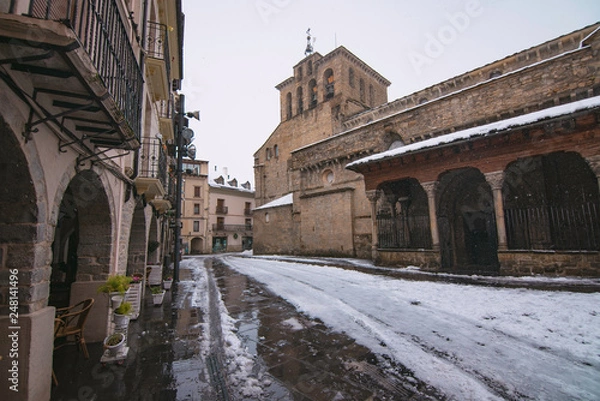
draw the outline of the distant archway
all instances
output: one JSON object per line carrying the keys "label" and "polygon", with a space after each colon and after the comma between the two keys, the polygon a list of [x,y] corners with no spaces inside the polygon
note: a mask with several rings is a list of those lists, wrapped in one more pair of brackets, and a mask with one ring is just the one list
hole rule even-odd
{"label": "distant archway", "polygon": [[138,198],[133,213],[129,241],[127,266],[126,271],[127,275],[138,274],[144,274],[145,270],[147,251],[146,221],[144,212],[145,206],[142,198]]}

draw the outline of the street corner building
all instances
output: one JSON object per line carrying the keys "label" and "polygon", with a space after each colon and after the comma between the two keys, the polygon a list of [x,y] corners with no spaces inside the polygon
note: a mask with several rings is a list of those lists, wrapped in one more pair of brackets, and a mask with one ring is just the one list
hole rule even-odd
{"label": "street corner building", "polygon": [[101,341],[107,334],[110,323],[107,297],[96,290],[109,276],[117,274],[145,274],[146,264],[160,264],[169,259],[171,236],[168,230],[167,211],[171,209],[174,183],[168,167],[173,164],[174,112],[182,77],[183,19],[180,1],[50,1],[18,1],[0,2],[0,275],[2,282],[0,297],[0,400],[50,400],[55,322],[55,308],[73,305],[90,298],[95,299],[87,320],[85,338],[87,342]]}
{"label": "street corner building", "polygon": [[473,274],[528,275],[532,274],[600,276],[600,140],[600,55],[600,25],[596,23],[388,103],[386,92],[389,82],[343,46],[325,55],[310,53],[294,67],[294,75],[278,85],[281,102],[281,122],[255,155],[256,207],[254,217],[254,252],[341,256],[372,259],[379,264],[394,266],[418,266],[426,270]]}

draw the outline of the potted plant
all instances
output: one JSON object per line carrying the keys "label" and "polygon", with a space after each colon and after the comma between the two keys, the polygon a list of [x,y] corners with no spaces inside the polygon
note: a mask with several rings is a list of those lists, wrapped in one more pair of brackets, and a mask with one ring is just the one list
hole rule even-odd
{"label": "potted plant", "polygon": [[132,308],[132,304],[126,301],[121,303],[121,305],[114,311],[113,318],[115,325],[120,327],[125,326],[129,323],[130,315]]}
{"label": "potted plant", "polygon": [[152,288],[151,286],[151,291],[153,299],[153,303],[157,306],[162,304],[164,298],[165,290],[158,286],[153,286]]}
{"label": "potted plant", "polygon": [[173,280],[172,276],[167,276],[163,281],[163,287],[165,290],[169,290],[171,288]]}
{"label": "potted plant", "polygon": [[116,357],[125,344],[125,335],[122,333],[115,333],[106,337],[103,343],[104,344],[104,348],[108,350],[110,356]]}
{"label": "potted plant", "polygon": [[132,280],[131,277],[123,275],[113,275],[108,277],[107,281],[98,288],[98,292],[106,293],[112,296],[117,295],[122,295],[126,292],[129,287]]}

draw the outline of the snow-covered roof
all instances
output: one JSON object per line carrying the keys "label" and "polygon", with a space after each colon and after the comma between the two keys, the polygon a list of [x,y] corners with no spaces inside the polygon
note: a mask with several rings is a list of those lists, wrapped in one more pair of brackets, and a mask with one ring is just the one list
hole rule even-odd
{"label": "snow-covered roof", "polygon": [[217,188],[236,191],[249,193],[253,193],[255,192],[252,188],[248,189],[242,185],[246,185],[246,183],[239,186],[230,185],[227,181],[223,184],[218,183],[214,180],[209,180],[209,186],[212,188]]}
{"label": "snow-covered roof", "polygon": [[289,194],[283,196],[261,206],[255,208],[254,210],[258,210],[271,208],[290,205],[293,204],[293,193],[289,193]]}
{"label": "snow-covered roof", "polygon": [[471,139],[476,137],[488,135],[511,128],[523,126],[544,120],[570,114],[587,109],[600,107],[600,96],[595,97],[553,107],[523,115],[463,130],[417,142],[404,146],[369,156],[350,163],[345,167],[348,168],[375,161],[396,157],[401,155],[458,141]]}

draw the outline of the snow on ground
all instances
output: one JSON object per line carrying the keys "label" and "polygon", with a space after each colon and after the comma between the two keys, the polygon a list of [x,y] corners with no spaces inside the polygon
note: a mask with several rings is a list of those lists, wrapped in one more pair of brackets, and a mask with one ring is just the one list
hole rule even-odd
{"label": "snow on ground", "polygon": [[454,400],[530,399],[535,400],[600,400],[600,293],[588,294],[484,287],[434,282],[399,280],[331,267],[247,257],[226,256],[222,259],[234,269],[255,279],[311,317],[318,318],[333,329],[347,334],[376,353],[389,355],[413,371],[418,378],[434,386]]}
{"label": "snow on ground", "polygon": [[224,368],[230,390],[235,392],[241,398],[259,399],[262,395],[264,386],[269,386],[271,379],[260,369],[256,368],[253,357],[242,343],[236,332],[235,321],[230,315],[220,295],[214,299],[219,317],[220,329],[220,339],[210,335],[215,332],[208,326],[213,323],[210,318],[211,312],[210,286],[214,284],[212,277],[205,267],[205,256],[196,258],[187,258],[182,261],[181,268],[192,269],[192,280],[181,280],[178,284],[178,293],[185,295],[175,301],[175,309],[185,309],[184,302],[189,302],[191,307],[199,308],[206,317],[205,323],[200,323],[202,328],[199,341],[203,363],[206,364],[209,354],[215,350],[215,346],[222,349],[225,364]]}

